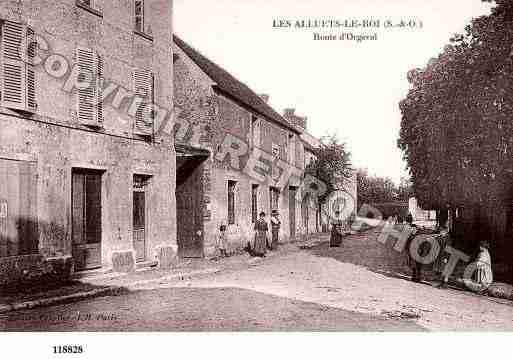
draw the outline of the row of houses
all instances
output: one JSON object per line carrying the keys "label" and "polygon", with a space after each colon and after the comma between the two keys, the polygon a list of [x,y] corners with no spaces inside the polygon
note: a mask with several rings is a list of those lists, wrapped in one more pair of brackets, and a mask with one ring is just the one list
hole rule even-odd
{"label": "row of houses", "polygon": [[[288,241],[321,229],[323,218],[306,198],[300,177],[314,156],[313,137],[307,134],[307,120],[290,109],[279,115],[268,103],[268,95],[259,95],[173,33],[173,0],[55,0],[7,0],[0,4],[1,37],[0,86],[0,285],[43,274],[59,276],[75,271],[100,270],[131,271],[138,267],[157,264],[164,268],[172,266],[178,258],[207,257],[215,255],[215,242],[221,222],[227,224],[230,246],[234,251],[244,247],[252,234],[252,225],[258,213],[279,209],[282,217],[282,241]],[[255,150],[271,155],[270,161],[291,169],[295,175],[285,182],[279,174],[264,181],[242,170],[251,161]],[[234,152],[222,155],[227,138],[236,139],[247,151],[238,156],[239,166],[234,166]],[[168,121],[175,125],[172,131],[160,131]]]}

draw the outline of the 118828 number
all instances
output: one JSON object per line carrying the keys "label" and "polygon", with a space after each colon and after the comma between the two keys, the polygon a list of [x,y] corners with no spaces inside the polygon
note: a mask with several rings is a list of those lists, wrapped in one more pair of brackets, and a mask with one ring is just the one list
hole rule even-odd
{"label": "118828 number", "polygon": [[62,345],[57,346],[53,346],[53,353],[56,354],[80,354],[84,352],[82,346],[80,345]]}

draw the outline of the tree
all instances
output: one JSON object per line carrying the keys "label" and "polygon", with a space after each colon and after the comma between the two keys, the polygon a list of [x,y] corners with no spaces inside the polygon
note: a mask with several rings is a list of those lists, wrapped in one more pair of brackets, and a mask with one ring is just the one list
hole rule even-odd
{"label": "tree", "polygon": [[357,174],[358,200],[359,205],[368,204],[372,204],[390,202],[396,201],[398,197],[398,191],[396,186],[390,178],[385,178],[377,176],[370,176],[366,170],[358,169]]}
{"label": "tree", "polygon": [[319,148],[313,149],[316,159],[309,164],[305,170],[305,174],[315,177],[324,183],[327,187],[327,192],[319,198],[319,203],[324,203],[329,194],[336,190],[344,188],[345,182],[353,176],[353,170],[351,164],[351,154],[346,148],[346,144],[340,141],[336,134],[329,134],[320,138],[321,144]]}
{"label": "tree", "polygon": [[400,104],[402,115],[401,130],[398,145],[402,150],[410,171],[414,193],[423,208],[428,209],[462,208],[475,216],[472,227],[478,237],[496,238],[499,234],[504,237],[509,203],[513,198],[513,120],[513,58],[512,54],[513,34],[513,4],[508,0],[498,0],[490,15],[475,18],[465,29],[465,33],[453,36],[450,43],[438,57],[431,59],[423,69],[414,69],[407,74],[412,87],[407,96]]}

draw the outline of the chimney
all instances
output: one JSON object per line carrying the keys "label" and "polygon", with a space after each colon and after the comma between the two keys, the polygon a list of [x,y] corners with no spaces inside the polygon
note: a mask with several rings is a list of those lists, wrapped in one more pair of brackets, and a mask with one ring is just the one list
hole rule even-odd
{"label": "chimney", "polygon": [[284,114],[283,117],[289,122],[294,125],[299,127],[304,130],[306,130],[307,124],[307,117],[302,117],[295,114],[295,109],[293,108],[288,108],[284,110]]}
{"label": "chimney", "polygon": [[267,94],[260,94],[261,99],[265,102],[268,103],[269,101],[270,96]]}
{"label": "chimney", "polygon": [[295,108],[288,108],[284,110],[284,117],[286,117],[286,118],[294,116],[295,112]]}

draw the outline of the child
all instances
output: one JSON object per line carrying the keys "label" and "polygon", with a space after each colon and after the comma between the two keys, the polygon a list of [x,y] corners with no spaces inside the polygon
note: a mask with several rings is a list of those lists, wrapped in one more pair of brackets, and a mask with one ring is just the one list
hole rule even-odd
{"label": "child", "polygon": [[227,244],[226,231],[227,227],[225,224],[221,224],[219,231],[220,231],[217,242],[217,246],[219,250],[222,257],[227,257]]}

